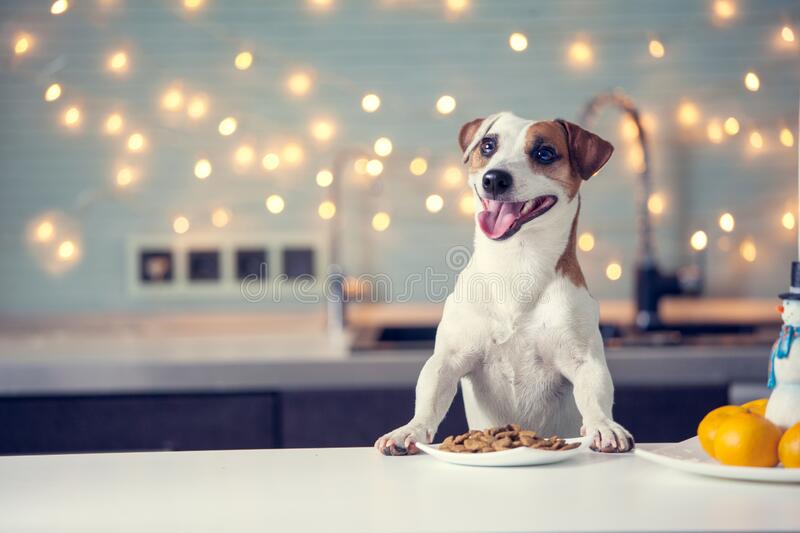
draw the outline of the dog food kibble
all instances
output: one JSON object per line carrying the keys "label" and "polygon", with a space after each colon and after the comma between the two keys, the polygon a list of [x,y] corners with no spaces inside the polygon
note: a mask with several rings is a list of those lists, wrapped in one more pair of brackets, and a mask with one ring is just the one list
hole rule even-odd
{"label": "dog food kibble", "polygon": [[544,438],[538,436],[536,432],[522,429],[517,424],[510,424],[505,426],[483,430],[473,430],[457,436],[447,436],[439,447],[440,450],[458,453],[484,453],[507,450],[522,447],[526,447],[545,450],[562,451],[578,448],[579,443],[566,443],[565,439],[555,436]]}

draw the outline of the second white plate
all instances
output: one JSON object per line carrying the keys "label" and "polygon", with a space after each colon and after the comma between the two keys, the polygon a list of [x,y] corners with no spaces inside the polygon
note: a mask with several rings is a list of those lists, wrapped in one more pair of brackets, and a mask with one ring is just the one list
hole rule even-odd
{"label": "second white plate", "polygon": [[577,438],[566,439],[566,443],[581,443],[579,447],[570,450],[560,451],[542,450],[522,447],[504,451],[485,453],[457,453],[438,450],[438,444],[425,444],[417,443],[416,446],[422,451],[439,460],[453,464],[473,466],[528,466],[550,464],[567,460],[578,454],[583,453],[589,449],[590,440],[584,436]]}

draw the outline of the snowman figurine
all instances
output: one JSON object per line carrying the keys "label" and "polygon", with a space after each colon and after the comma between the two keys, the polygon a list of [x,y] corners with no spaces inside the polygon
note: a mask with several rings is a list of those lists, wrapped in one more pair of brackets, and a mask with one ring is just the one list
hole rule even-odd
{"label": "snowman figurine", "polygon": [[778,295],[783,301],[783,305],[779,307],[783,323],[779,337],[773,346],[771,356],[768,386],[773,389],[767,404],[766,416],[770,421],[784,429],[792,426],[800,421],[800,339],[800,270],[800,262],[794,261],[792,265],[791,285],[790,292]]}

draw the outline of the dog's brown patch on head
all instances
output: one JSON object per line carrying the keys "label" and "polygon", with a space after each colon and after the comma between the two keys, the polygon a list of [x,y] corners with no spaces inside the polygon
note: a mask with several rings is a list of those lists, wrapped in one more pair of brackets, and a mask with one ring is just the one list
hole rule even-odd
{"label": "dog's brown patch on head", "polygon": [[577,226],[580,209],[580,203],[571,226],[569,239],[564,251],[557,262],[555,269],[557,273],[561,273],[577,287],[586,287],[585,279],[577,259],[576,247],[577,237]]}
{"label": "dog's brown patch on head", "polygon": [[[483,118],[477,118],[463,125],[459,134],[459,142],[462,152],[465,151],[474,139],[476,133],[482,124],[484,120]],[[470,172],[474,172],[484,167],[488,164],[489,158],[484,157],[479,148],[481,143],[478,143],[469,155],[468,160],[469,168]]]}
{"label": "dog's brown patch on head", "polygon": [[[575,198],[581,183],[580,177],[576,176],[571,167],[568,141],[563,129],[556,121],[540,121],[530,125],[526,133],[524,148],[526,156],[533,171],[537,174],[543,175],[559,183],[564,189],[569,199]],[[534,160],[530,155],[533,150],[546,145],[554,149],[559,159],[548,165],[544,165]]]}
{"label": "dog's brown patch on head", "polygon": [[595,174],[605,165],[612,155],[614,148],[609,142],[573,123],[562,119],[554,121],[562,127],[568,144],[570,161],[574,171],[581,179],[587,180]]}

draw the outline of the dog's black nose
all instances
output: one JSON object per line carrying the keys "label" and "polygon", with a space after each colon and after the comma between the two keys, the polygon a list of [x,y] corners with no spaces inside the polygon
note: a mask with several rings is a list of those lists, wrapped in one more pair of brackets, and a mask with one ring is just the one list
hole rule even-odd
{"label": "dog's black nose", "polygon": [[513,180],[511,174],[502,170],[493,169],[488,171],[483,175],[482,182],[483,189],[494,197],[503,193],[510,189]]}

